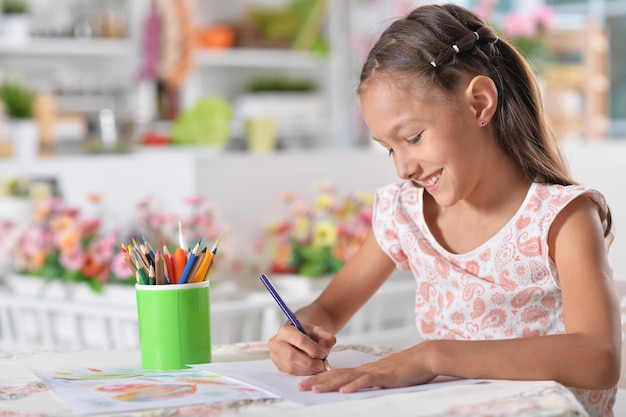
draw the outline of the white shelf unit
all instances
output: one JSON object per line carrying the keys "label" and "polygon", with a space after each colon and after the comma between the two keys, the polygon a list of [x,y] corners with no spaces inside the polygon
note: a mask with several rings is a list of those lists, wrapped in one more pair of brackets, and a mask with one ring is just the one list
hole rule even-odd
{"label": "white shelf unit", "polygon": [[129,39],[118,40],[116,39],[80,39],[58,38],[40,38],[34,37],[28,38],[21,42],[9,41],[0,37],[0,56],[7,57],[35,57],[48,58],[71,57],[99,57],[103,58],[114,57],[130,57],[135,50],[134,42]]}
{"label": "white shelf unit", "polygon": [[[194,55],[194,69],[180,92],[180,109],[190,108],[202,95],[218,94],[233,102],[243,93],[251,79],[261,76],[312,80],[319,87],[315,98],[323,112],[323,117],[315,130],[312,147],[352,147],[352,95],[347,20],[349,2],[328,1],[327,25],[331,51],[326,58],[307,51],[271,49],[239,48],[224,50],[197,49]],[[62,112],[82,111],[93,113],[104,103],[115,106],[119,102],[123,103],[120,110],[126,119],[134,119],[135,113],[147,107],[141,101],[146,94],[137,88],[136,78],[141,62],[141,48],[143,23],[150,4],[149,0],[126,2],[128,35],[125,39],[110,39],[94,38],[88,39],[31,37],[19,42],[8,41],[0,36],[0,73],[4,70],[26,75],[41,90],[54,92],[63,90],[59,108]],[[224,2],[213,0],[195,0],[197,25],[235,20],[247,3],[243,0]],[[103,94],[99,86],[112,84],[128,89],[126,95]],[[42,0],[35,0],[33,6],[50,7]],[[59,1],[58,7],[70,7],[71,1]],[[94,104],[84,104],[92,97]],[[66,91],[83,89],[87,92]],[[88,0],[95,6],[97,0]]]}
{"label": "white shelf unit", "polygon": [[[215,94],[226,98],[232,103],[236,103],[238,98],[246,93],[247,84],[253,79],[261,77],[273,78],[278,77],[297,80],[310,80],[318,88],[313,94],[321,109],[322,116],[311,132],[304,133],[315,135],[309,139],[315,147],[353,147],[352,123],[350,110],[352,93],[349,80],[350,55],[348,49],[347,19],[350,2],[327,0],[327,35],[331,49],[328,56],[322,57],[312,52],[300,50],[274,49],[236,48],[224,50],[197,49],[194,57],[196,68],[186,82],[181,93],[181,109],[191,107],[201,96]],[[208,24],[221,21],[233,21],[247,3],[242,0],[231,1],[228,5],[211,0],[200,3],[196,0],[198,11],[197,23]],[[241,121],[235,121],[234,134],[241,134]],[[279,3],[284,0],[276,0],[274,4]],[[291,136],[288,140],[298,140]]]}
{"label": "white shelf unit", "polygon": [[[115,109],[122,118],[129,118],[137,105],[136,76],[140,63],[141,16],[145,14],[148,2],[144,0],[121,3],[126,21],[126,36],[121,38],[88,37],[78,38],[67,36],[42,36],[34,33],[27,37],[15,38],[0,35],[0,75],[23,77],[32,87],[43,92],[51,92],[57,96],[58,111],[63,114],[94,114],[106,107]],[[113,6],[112,2],[106,3],[95,0],[86,0],[77,5],[70,0],[59,0],[53,9],[45,0],[31,0],[29,4],[31,9],[31,31],[39,32],[43,25],[54,26],[57,21],[63,21],[67,25],[80,15],[79,7],[102,11],[104,7]]]}
{"label": "white shelf unit", "polygon": [[216,49],[201,49],[197,51],[195,57],[197,65],[201,68],[208,67],[218,67],[261,68],[281,68],[322,70],[327,64],[327,60],[312,53],[307,51],[299,51],[276,49],[235,48],[222,50]]}

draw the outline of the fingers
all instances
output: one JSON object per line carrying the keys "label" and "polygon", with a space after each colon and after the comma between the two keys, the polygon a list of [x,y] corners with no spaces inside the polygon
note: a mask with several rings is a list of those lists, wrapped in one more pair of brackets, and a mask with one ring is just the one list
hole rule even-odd
{"label": "fingers", "polygon": [[331,349],[336,343],[336,339],[335,335],[327,331],[323,328],[318,326],[311,326],[307,325],[306,327],[311,337],[325,352],[326,357],[329,353]]}
{"label": "fingers", "polygon": [[[268,345],[270,352],[270,357],[279,371],[295,375],[310,375],[325,371],[325,366],[322,359],[327,357],[330,349],[322,346],[299,331],[293,325],[285,325],[280,328],[278,333],[268,341]],[[320,338],[316,336],[324,345],[331,345],[335,343],[325,335]]]}
{"label": "fingers", "polygon": [[363,364],[354,368],[343,368],[317,374],[300,382],[298,388],[304,391],[322,392],[337,391],[344,393],[350,393],[369,388],[390,388],[421,384],[431,381],[436,376],[422,362],[408,351],[404,351],[383,358],[374,362]]}
{"label": "fingers", "polygon": [[361,372],[356,369],[340,369],[322,373],[302,381],[298,385],[298,389],[302,391],[310,391],[318,393],[337,391],[341,393],[352,393],[364,389],[378,386],[375,382],[375,377],[371,374],[365,372]]}

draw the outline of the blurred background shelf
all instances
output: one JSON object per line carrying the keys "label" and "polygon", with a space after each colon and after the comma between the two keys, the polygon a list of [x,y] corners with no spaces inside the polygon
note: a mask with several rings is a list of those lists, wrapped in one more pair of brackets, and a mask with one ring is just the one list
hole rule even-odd
{"label": "blurred background shelf", "polygon": [[31,37],[22,41],[7,40],[0,37],[0,55],[12,56],[58,58],[72,56],[83,57],[129,57],[136,49],[134,42],[128,39],[120,40],[104,39],[39,38]]}
{"label": "blurred background shelf", "polygon": [[328,64],[328,59],[307,51],[300,51],[273,49],[234,48],[225,50],[209,49],[200,49],[196,51],[195,56],[197,65],[203,67],[229,67],[252,68],[317,69],[322,68]]}

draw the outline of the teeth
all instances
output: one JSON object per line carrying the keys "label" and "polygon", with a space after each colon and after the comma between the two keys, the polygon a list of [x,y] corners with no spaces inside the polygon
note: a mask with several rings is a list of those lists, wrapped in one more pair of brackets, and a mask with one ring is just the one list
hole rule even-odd
{"label": "teeth", "polygon": [[438,175],[431,177],[423,182],[424,183],[426,187],[433,187],[440,177],[440,175]]}

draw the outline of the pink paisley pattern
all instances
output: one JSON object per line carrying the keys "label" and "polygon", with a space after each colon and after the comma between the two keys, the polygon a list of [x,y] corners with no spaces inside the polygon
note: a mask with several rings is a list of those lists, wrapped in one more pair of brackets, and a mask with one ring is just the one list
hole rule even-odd
{"label": "pink paisley pattern", "polygon": [[[482,340],[524,337],[565,333],[562,315],[562,296],[555,266],[548,256],[548,233],[552,223],[561,210],[577,197],[584,194],[597,204],[602,222],[606,221],[607,206],[603,194],[580,185],[568,186],[532,184],[520,209],[501,231],[479,247],[467,253],[453,254],[444,249],[431,234],[422,214],[423,190],[407,182],[385,186],[377,191],[374,213],[373,229],[379,245],[395,262],[399,269],[412,271],[417,282],[415,305],[416,320],[423,339],[440,339],[444,338]],[[616,388],[602,391],[573,390],[592,417],[611,417]],[[610,246],[612,235],[606,238],[606,248]]]}

